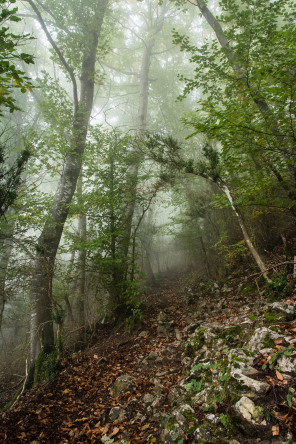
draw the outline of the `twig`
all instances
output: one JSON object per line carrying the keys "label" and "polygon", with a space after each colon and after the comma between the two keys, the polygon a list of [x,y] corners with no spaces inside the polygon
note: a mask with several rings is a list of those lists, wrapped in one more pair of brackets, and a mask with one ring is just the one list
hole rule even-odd
{"label": "twig", "polygon": [[26,373],[24,379],[24,381],[22,389],[20,393],[17,397],[13,404],[12,404],[11,408],[15,407],[14,406],[17,402],[23,393],[25,389],[26,384],[28,376],[28,361],[26,358]]}
{"label": "twig", "polygon": [[[270,270],[275,269],[280,266],[284,265],[293,264],[295,265],[296,263],[295,261],[285,261],[269,267],[265,269],[267,270],[265,271],[269,271]],[[262,273],[255,273],[249,276],[249,278],[251,278],[255,276],[258,276],[258,278],[262,276]]]}

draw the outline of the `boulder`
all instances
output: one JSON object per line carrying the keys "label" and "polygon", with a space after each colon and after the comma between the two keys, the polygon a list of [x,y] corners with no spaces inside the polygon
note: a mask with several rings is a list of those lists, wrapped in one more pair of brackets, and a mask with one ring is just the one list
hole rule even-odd
{"label": "boulder", "polygon": [[280,338],[284,337],[283,336],[266,327],[261,327],[256,329],[249,342],[247,346],[247,349],[251,352],[258,352],[264,348],[266,348],[265,343],[267,337],[273,340]]}
{"label": "boulder", "polygon": [[232,377],[243,385],[247,387],[251,390],[259,394],[264,394],[269,387],[269,384],[256,380],[244,375],[241,370],[240,368],[233,368],[232,366],[231,371],[231,375]]}
{"label": "boulder", "polygon": [[143,398],[143,401],[144,403],[149,405],[152,404],[155,398],[152,394],[148,393],[146,393]]}
{"label": "boulder", "polygon": [[252,400],[245,396],[243,396],[235,405],[235,409],[236,411],[242,419],[252,424],[261,425],[267,425],[263,414],[260,410],[255,404]]}
{"label": "boulder", "polygon": [[129,391],[130,391],[134,390],[135,386],[134,379],[133,377],[127,374],[121,376],[117,378],[112,388],[112,392],[113,396],[119,396]]}

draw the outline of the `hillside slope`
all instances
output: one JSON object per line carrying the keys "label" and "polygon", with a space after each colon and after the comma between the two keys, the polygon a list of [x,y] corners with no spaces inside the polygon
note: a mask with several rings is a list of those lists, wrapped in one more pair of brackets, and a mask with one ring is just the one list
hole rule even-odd
{"label": "hillside slope", "polygon": [[97,333],[94,343],[87,350],[67,356],[63,361],[55,379],[24,394],[11,409],[0,416],[0,440],[4,443],[139,443],[256,443],[296,443],[296,365],[296,324],[293,320],[295,299],[269,305],[254,291],[242,296],[247,287],[243,280],[234,278],[223,285],[204,283],[188,285],[168,281],[156,291],[143,297],[145,320],[137,334],[131,335],[102,326]]}

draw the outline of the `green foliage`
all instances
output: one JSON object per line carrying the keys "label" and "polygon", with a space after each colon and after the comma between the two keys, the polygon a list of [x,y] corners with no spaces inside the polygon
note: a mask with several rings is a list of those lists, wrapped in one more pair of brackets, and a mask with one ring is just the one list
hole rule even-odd
{"label": "green foliage", "polygon": [[229,432],[230,431],[233,429],[233,425],[229,416],[226,414],[221,413],[219,417],[220,417],[220,420],[225,429]]}
{"label": "green foliage", "polygon": [[287,276],[286,278],[287,273],[284,271],[281,273],[276,274],[271,277],[271,281],[267,285],[267,290],[269,294],[269,302],[272,302],[277,301],[283,299],[288,295],[289,291],[287,283]]}
{"label": "green foliage", "polygon": [[55,377],[58,366],[58,352],[55,350],[51,352],[47,353],[43,350],[39,354],[39,355],[36,361],[35,366],[34,384],[37,384],[41,382],[52,382]]}
{"label": "green foliage", "polygon": [[21,152],[18,156],[16,160],[11,162],[6,158],[5,153],[5,147],[0,144],[0,218],[4,216],[8,209],[14,202],[17,198],[19,185],[21,184],[21,175],[30,156],[30,152],[26,149]]}
{"label": "green foliage", "polygon": [[218,252],[221,255],[225,258],[229,266],[233,266],[240,259],[245,256],[249,254],[249,251],[246,245],[245,239],[233,244],[229,244],[228,237],[224,231],[220,236],[219,241],[213,246]]}
{"label": "green foliage", "polygon": [[137,283],[133,282],[129,282],[126,290],[124,291],[122,299],[122,304],[121,306],[125,315],[125,322],[126,330],[130,333],[140,327],[144,317],[143,310],[142,312],[140,297]]}
{"label": "green foliage", "polygon": [[193,395],[200,392],[203,388],[203,384],[202,381],[197,381],[196,379],[192,379],[190,382],[185,385],[185,389]]}
{"label": "green foliage", "polygon": [[185,344],[185,350],[184,352],[185,356],[192,357],[194,356],[195,352],[201,348],[205,341],[204,335],[205,329],[200,329],[195,335],[193,339],[191,339],[191,341]]}
{"label": "green foliage", "polygon": [[278,314],[272,313],[267,311],[267,312],[264,313],[264,320],[265,324],[269,325],[270,324],[276,323],[283,319],[283,314]]}
{"label": "green foliage", "polygon": [[[189,36],[183,35],[174,30],[174,42],[179,45],[181,50],[187,53],[194,66],[195,74],[193,78],[183,75],[178,76],[186,84],[181,99],[194,91],[198,91],[196,109],[185,117],[184,123],[193,129],[192,135],[205,134],[209,140],[219,142],[220,169],[212,178],[218,177],[222,174],[229,187],[237,192],[236,205],[250,205],[271,206],[294,211],[295,203],[295,143],[295,75],[296,57],[292,49],[296,43],[296,7],[294,2],[290,0],[272,2],[260,0],[255,3],[220,0],[221,14],[217,19],[223,30],[216,32],[223,33],[226,42],[223,49],[215,38],[199,45],[192,42]],[[202,162],[200,172],[206,174],[205,166]],[[195,168],[191,161],[187,169],[191,171]]]}
{"label": "green foliage", "polygon": [[274,348],[275,344],[274,342],[268,333],[267,333],[264,338],[263,342],[262,342],[265,348]]}
{"label": "green foliage", "polygon": [[31,55],[24,52],[20,52],[19,50],[22,45],[32,38],[27,34],[22,35],[13,33],[9,27],[11,23],[20,22],[21,18],[16,15],[18,8],[16,7],[10,8],[12,4],[16,3],[16,0],[0,0],[0,57],[0,115],[2,115],[1,108],[6,107],[11,113],[14,111],[19,109],[16,104],[16,100],[13,96],[13,90],[18,89],[23,93],[25,93],[33,87],[29,77],[27,77],[23,71],[19,69],[17,65],[21,63],[30,64],[34,63],[34,57]]}
{"label": "green foliage", "polygon": [[273,354],[268,362],[268,364],[265,364],[262,367],[263,371],[264,370],[268,367],[266,366],[268,365],[270,369],[273,369],[276,362],[279,357],[284,356],[291,356],[295,349],[293,345],[290,345],[289,347],[278,350],[274,353]]}

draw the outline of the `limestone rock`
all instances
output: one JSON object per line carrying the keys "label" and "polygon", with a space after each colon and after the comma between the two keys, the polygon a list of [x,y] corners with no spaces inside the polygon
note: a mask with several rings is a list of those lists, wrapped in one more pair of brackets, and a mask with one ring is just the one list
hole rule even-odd
{"label": "limestone rock", "polygon": [[243,396],[235,405],[235,409],[239,415],[248,422],[259,425],[266,425],[266,422],[262,413],[252,400],[245,396]]}
{"label": "limestone rock", "polygon": [[287,305],[286,303],[282,302],[275,302],[271,304],[268,304],[268,308],[270,312],[274,313],[283,314],[285,315],[285,319],[286,321],[290,321],[294,319],[295,317],[293,306]]}
{"label": "limestone rock", "polygon": [[172,416],[169,423],[167,422],[161,433],[160,438],[160,442],[166,444],[171,444],[175,443],[180,439],[184,438],[189,426],[188,416],[194,416],[194,411],[191,406],[187,404],[183,404],[176,409],[172,412]]}
{"label": "limestone rock", "polygon": [[291,356],[283,355],[277,361],[277,366],[280,371],[285,373],[286,372],[295,374],[296,372],[296,359]]}
{"label": "limestone rock", "polygon": [[123,421],[126,417],[126,411],[122,408],[120,406],[116,406],[111,409],[109,415],[109,420],[115,422],[119,422]]}
{"label": "limestone rock", "polygon": [[282,337],[282,336],[266,327],[262,327],[256,329],[247,346],[247,349],[251,351],[252,352],[257,352],[264,348],[264,341],[267,336],[268,335],[270,339],[274,340],[279,338]]}
{"label": "limestone rock", "polygon": [[267,383],[266,383],[259,381],[256,380],[244,375],[241,370],[240,368],[231,367],[231,376],[238,381],[253,391],[259,394],[264,394],[269,386]]}
{"label": "limestone rock", "polygon": [[152,394],[148,393],[146,393],[143,398],[143,401],[144,403],[150,405],[148,404],[152,404],[155,398]]}
{"label": "limestone rock", "polygon": [[129,391],[131,391],[135,388],[134,379],[132,376],[128,375],[123,375],[119,377],[118,377],[115,382],[112,388],[112,392],[114,396],[119,396]]}

